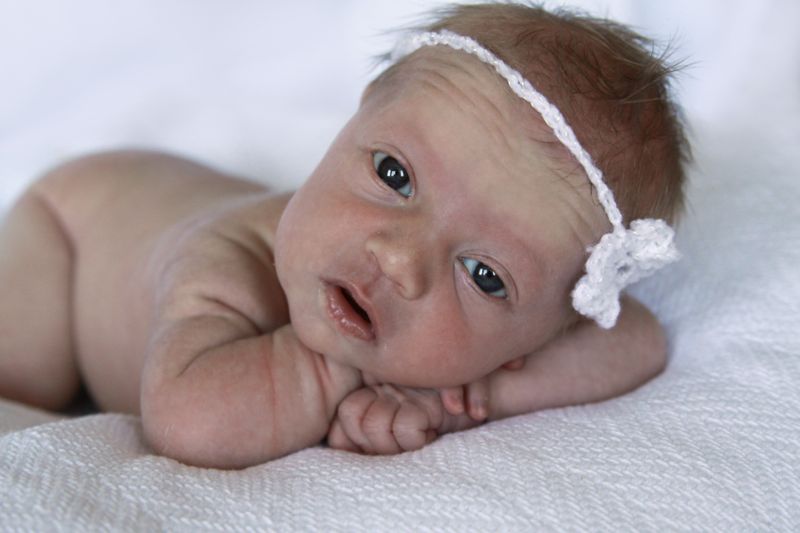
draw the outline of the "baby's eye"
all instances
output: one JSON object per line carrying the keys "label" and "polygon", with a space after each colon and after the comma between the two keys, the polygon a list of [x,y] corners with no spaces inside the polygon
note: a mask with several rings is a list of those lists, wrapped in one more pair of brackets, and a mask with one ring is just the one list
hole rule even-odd
{"label": "baby's eye", "polygon": [[377,150],[373,155],[373,164],[379,178],[391,188],[396,191],[405,198],[409,198],[413,192],[409,174],[407,170],[393,157]]}
{"label": "baby's eye", "polygon": [[487,265],[477,260],[470,258],[461,258],[462,262],[471,276],[474,282],[480,290],[496,298],[507,298],[507,293],[504,284],[499,275]]}

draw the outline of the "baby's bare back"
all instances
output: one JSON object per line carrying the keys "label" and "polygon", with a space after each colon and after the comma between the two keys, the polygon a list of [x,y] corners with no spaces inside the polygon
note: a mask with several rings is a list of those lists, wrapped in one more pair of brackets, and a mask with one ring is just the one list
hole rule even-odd
{"label": "baby's bare back", "polygon": [[[138,413],[141,371],[155,325],[155,314],[160,299],[177,293],[169,284],[183,284],[187,288],[181,292],[191,305],[192,284],[223,284],[238,308],[248,308],[250,316],[270,317],[264,320],[286,320],[285,304],[276,279],[268,283],[272,298],[262,299],[250,282],[263,284],[263,277],[271,274],[258,269],[262,262],[270,264],[272,235],[287,198],[270,195],[263,186],[226,175],[209,168],[175,157],[150,152],[120,152],[84,158],[57,169],[40,183],[42,195],[60,219],[73,247],[72,327],[74,352],[85,384],[101,409]],[[232,276],[223,275],[226,267]]]}

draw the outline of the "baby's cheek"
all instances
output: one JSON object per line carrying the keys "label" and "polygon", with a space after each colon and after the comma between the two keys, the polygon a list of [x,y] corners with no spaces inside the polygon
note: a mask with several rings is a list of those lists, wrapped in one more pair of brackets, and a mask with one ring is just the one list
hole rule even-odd
{"label": "baby's cheek", "polygon": [[439,387],[463,385],[481,377],[491,370],[487,361],[482,355],[482,342],[476,338],[473,332],[465,331],[460,328],[453,327],[440,329],[437,333],[431,333],[429,338],[435,338],[436,342],[431,343],[424,352],[418,352],[420,359],[418,365],[421,380],[428,380],[424,385]]}

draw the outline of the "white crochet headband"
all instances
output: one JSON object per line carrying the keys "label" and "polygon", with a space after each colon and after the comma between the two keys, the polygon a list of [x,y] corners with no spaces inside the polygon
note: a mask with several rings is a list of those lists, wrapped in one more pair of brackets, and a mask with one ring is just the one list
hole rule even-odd
{"label": "white crochet headband", "polygon": [[391,61],[395,62],[424,46],[442,45],[471,54],[492,67],[505,79],[513,92],[526,101],[539,113],[558,139],[579,162],[596,191],[598,199],[613,227],[612,231],[602,236],[599,242],[587,250],[590,254],[586,263],[586,273],[577,283],[572,292],[573,307],[581,314],[595,320],[602,328],[612,328],[615,324],[620,310],[619,295],[624,288],[678,259],[679,255],[673,242],[674,232],[662,219],[640,219],[632,221],[629,230],[625,228],[612,192],[604,182],[602,172],[596,167],[559,110],[539,92],[522,75],[472,39],[446,30],[413,34],[401,41],[392,54]]}

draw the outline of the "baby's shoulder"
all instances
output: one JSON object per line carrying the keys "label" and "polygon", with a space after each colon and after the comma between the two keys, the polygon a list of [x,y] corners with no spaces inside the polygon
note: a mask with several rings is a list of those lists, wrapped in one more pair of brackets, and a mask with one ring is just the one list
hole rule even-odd
{"label": "baby's shoulder", "polygon": [[260,332],[268,332],[288,322],[288,312],[284,293],[278,281],[274,266],[273,245],[274,227],[288,197],[265,194],[232,202],[178,224],[163,235],[153,253],[153,262],[156,266],[156,287],[162,294],[162,310],[173,316],[177,314],[182,316],[224,312],[234,313],[247,320]]}

